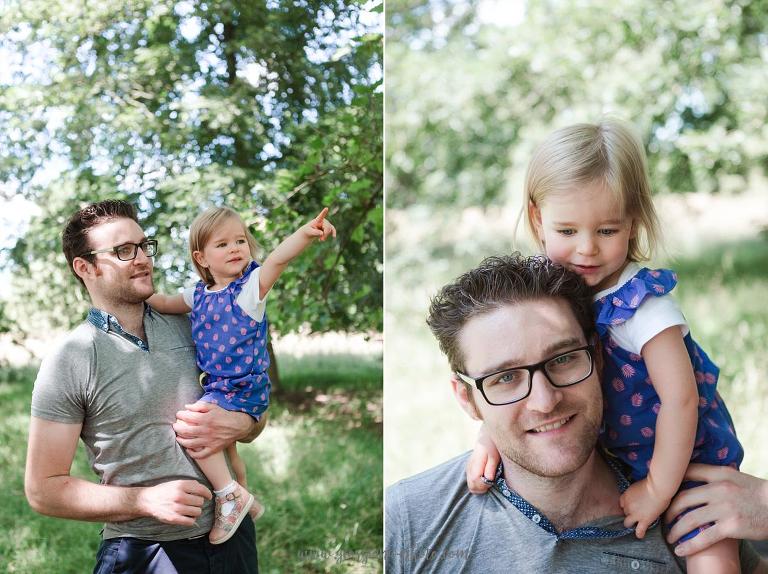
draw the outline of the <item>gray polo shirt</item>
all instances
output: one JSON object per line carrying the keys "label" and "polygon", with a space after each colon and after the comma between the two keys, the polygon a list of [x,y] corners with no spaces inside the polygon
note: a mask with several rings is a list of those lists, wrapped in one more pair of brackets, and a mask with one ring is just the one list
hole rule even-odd
{"label": "gray polo shirt", "polygon": [[[609,516],[566,532],[557,532],[541,512],[511,491],[495,487],[484,495],[473,495],[467,490],[465,470],[469,452],[425,472],[403,480],[388,488],[386,493],[385,560],[387,574],[427,572],[474,573],[530,573],[617,572],[666,574],[684,572],[684,561],[675,557],[664,540],[659,526],[650,529],[643,540],[637,539],[634,532],[623,527],[624,516]],[[742,545],[742,567],[744,572],[753,572],[759,559],[748,545]],[[620,490],[627,486],[620,474],[617,478]]]}
{"label": "gray polo shirt", "polygon": [[[172,426],[176,412],[186,404],[195,402],[201,394],[189,321],[185,315],[163,315],[147,307],[143,318],[147,344],[123,332],[114,317],[93,309],[88,320],[71,332],[43,361],[35,383],[32,398],[32,415],[50,421],[82,424],[81,438],[86,447],[90,464],[102,484],[121,486],[149,486],[172,480],[193,479],[211,487],[197,466],[177,442]],[[105,524],[103,538],[128,536],[160,541],[194,537],[210,531],[213,515],[213,504],[207,500],[196,527],[168,525],[151,518],[140,518],[124,522]]]}

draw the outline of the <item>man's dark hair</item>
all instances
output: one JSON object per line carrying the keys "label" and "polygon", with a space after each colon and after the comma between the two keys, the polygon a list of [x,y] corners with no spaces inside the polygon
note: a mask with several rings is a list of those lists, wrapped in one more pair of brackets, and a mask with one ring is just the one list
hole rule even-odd
{"label": "man's dark hair", "polygon": [[130,219],[138,223],[136,211],[132,205],[122,200],[105,200],[87,206],[74,213],[68,221],[62,233],[62,248],[71,272],[75,275],[79,282],[84,286],[83,280],[74,272],[73,261],[77,256],[93,261],[93,255],[83,255],[92,249],[88,237],[90,229],[105,222],[121,218]]}
{"label": "man's dark hair", "polygon": [[525,257],[517,252],[510,255],[488,257],[477,267],[463,274],[453,282],[443,287],[431,301],[427,323],[438,341],[441,350],[447,356],[452,370],[464,371],[464,360],[458,342],[459,331],[473,317],[487,313],[506,305],[545,299],[560,299],[565,301],[573,312],[586,337],[590,337],[595,331],[591,292],[579,275],[542,256]]}

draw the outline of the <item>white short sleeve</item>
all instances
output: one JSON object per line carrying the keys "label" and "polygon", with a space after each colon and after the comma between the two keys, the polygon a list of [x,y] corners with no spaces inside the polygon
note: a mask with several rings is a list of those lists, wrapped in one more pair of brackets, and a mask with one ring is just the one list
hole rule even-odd
{"label": "white short sleeve", "polygon": [[668,294],[658,297],[649,297],[642,303],[632,318],[620,325],[609,327],[611,335],[621,348],[639,355],[644,345],[655,336],[670,327],[679,325],[683,336],[688,334],[689,328],[682,312],[676,300]]}
{"label": "white short sleeve", "polygon": [[262,299],[259,298],[259,287],[260,267],[253,270],[237,298],[237,304],[251,317],[260,323],[263,320],[266,308],[266,296]]}
{"label": "white short sleeve", "polygon": [[191,287],[185,287],[182,292],[183,299],[185,303],[190,309],[194,309],[194,296],[196,285]]}

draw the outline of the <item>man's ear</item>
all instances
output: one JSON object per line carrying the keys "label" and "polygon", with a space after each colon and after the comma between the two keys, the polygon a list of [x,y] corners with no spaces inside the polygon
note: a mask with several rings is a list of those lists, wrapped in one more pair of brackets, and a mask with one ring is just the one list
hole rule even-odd
{"label": "man's ear", "polygon": [[92,263],[81,257],[75,257],[72,262],[72,267],[74,271],[79,277],[85,281],[86,278],[91,279],[95,275],[96,269],[96,265]]}
{"label": "man's ear", "polygon": [[540,243],[543,245],[544,243],[544,236],[540,210],[533,201],[528,201],[528,215],[531,222],[535,230]]}
{"label": "man's ear", "polygon": [[451,383],[454,394],[455,397],[462,409],[474,420],[482,420],[482,418],[476,407],[473,396],[471,395],[472,391],[468,385],[462,381],[454,374],[451,378]]}

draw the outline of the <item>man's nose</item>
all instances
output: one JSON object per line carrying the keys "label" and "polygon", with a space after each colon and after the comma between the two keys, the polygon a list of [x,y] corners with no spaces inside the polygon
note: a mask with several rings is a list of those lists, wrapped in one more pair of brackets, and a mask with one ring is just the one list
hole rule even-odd
{"label": "man's nose", "polygon": [[142,248],[138,246],[135,259],[134,260],[134,264],[147,264],[151,267],[153,263],[152,258],[148,257]]}
{"label": "man's nose", "polygon": [[532,374],[531,391],[525,402],[526,407],[530,410],[546,413],[552,411],[562,399],[562,390],[552,385],[544,374],[540,368]]}

